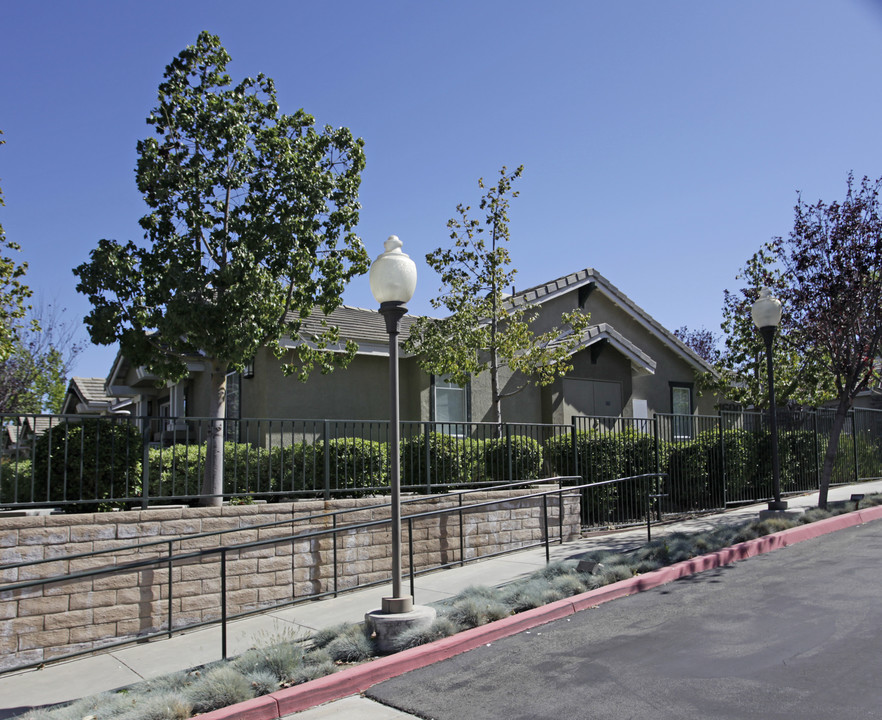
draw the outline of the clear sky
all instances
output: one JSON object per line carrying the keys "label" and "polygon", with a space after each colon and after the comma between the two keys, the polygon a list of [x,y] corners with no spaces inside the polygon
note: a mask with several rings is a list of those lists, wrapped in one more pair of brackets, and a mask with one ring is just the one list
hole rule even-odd
{"label": "clear sky", "polygon": [[[374,258],[389,234],[397,234],[418,264],[419,282],[410,310],[427,314],[440,282],[423,260],[426,253],[448,243],[446,224],[459,202],[477,204],[479,177],[494,178],[501,166],[526,166],[510,215],[517,288],[526,288],[586,267],[594,267],[667,327],[719,328],[723,288],[734,288],[737,270],[764,241],[790,231],[797,190],[808,200],[842,198],[847,174],[882,176],[882,3],[869,0],[590,0],[306,1],[84,0],[80,2],[0,1],[0,127],[7,142],[0,150],[0,183],[7,203],[0,216],[8,238],[21,244],[33,291],[66,307],[77,320],[89,311],[88,300],[76,293],[72,268],[86,260],[100,238],[140,239],[137,220],[146,210],[134,184],[137,140],[150,134],[144,120],[154,106],[165,66],[204,29],[218,35],[233,59],[229,71],[235,81],[262,72],[276,80],[282,112],[304,108],[322,124],[345,125],[365,140],[367,163],[362,182],[359,233]],[[114,348],[90,348],[79,357],[74,375],[105,376],[114,357]],[[355,279],[344,296],[347,305],[374,307],[366,276]]]}

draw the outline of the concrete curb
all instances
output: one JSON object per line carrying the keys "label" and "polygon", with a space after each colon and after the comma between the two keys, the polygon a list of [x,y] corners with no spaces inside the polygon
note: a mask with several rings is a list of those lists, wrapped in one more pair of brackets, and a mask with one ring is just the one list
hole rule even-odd
{"label": "concrete curb", "polygon": [[421,646],[376,660],[266,696],[201,715],[201,720],[277,720],[285,716],[364,691],[373,685],[492,642],[625,596],[652,589],[699,572],[716,568],[840,530],[882,519],[882,505],[799,526],[745,542],[537,608]]}

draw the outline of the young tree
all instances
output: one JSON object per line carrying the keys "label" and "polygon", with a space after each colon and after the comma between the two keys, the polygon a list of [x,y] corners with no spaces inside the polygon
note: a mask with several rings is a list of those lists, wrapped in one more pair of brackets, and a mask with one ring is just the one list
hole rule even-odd
{"label": "young tree", "polygon": [[419,318],[411,328],[406,350],[417,354],[421,366],[428,373],[448,376],[462,387],[474,376],[489,370],[495,422],[502,423],[501,401],[523,389],[524,383],[503,393],[500,381],[500,369],[505,366],[542,386],[571,370],[570,359],[588,322],[588,317],[577,310],[560,317],[565,330],[553,329],[538,336],[529,328],[536,316],[528,304],[515,297],[508,299],[503,290],[510,286],[515,275],[506,243],[510,239],[508,210],[511,199],[519,195],[511,186],[524,170],[522,165],[509,174],[504,166],[496,184],[487,189],[482,179],[477,183],[484,192],[478,208],[484,213],[483,222],[470,216],[471,207],[457,205],[459,217],[448,221],[453,248],[440,248],[426,256],[427,263],[442,276],[441,295],[431,301],[434,308],[445,308],[451,315],[443,319]]}
{"label": "young tree", "polygon": [[751,319],[751,308],[762,287],[768,287],[785,302],[785,310],[773,347],[776,403],[782,405],[817,406],[834,398],[833,385],[823,353],[805,351],[800,338],[797,318],[787,310],[785,294],[787,279],[779,264],[774,243],[770,242],[763,245],[747,262],[735,278],[744,284],[736,291],[724,290],[723,320],[722,325],[724,344],[722,351],[714,363],[718,372],[717,380],[709,377],[705,379],[722,396],[748,407],[763,408],[768,406],[768,385],[765,346]]}
{"label": "young tree", "polygon": [[[27,270],[27,263],[16,263],[12,255],[3,255],[9,251],[17,252],[21,250],[19,245],[7,239],[1,224],[0,226],[0,361],[5,361],[12,354],[20,335],[21,322],[28,310],[27,300],[32,294],[30,288],[21,281]],[[0,206],[4,206],[2,191],[0,189]],[[6,143],[0,140],[0,146]]]}
{"label": "young tree", "polygon": [[57,304],[45,304],[41,301],[29,310],[27,323],[22,325],[11,356],[0,362],[0,413],[60,413],[67,388],[67,383],[74,360],[82,350],[82,345],[76,338],[77,326],[61,317],[65,310],[59,308]]}
{"label": "young tree", "polygon": [[[353,230],[358,220],[357,194],[364,165],[363,142],[345,128],[316,130],[313,118],[301,109],[292,115],[280,114],[273,81],[261,74],[232,86],[225,69],[230,59],[217,37],[204,32],[167,66],[158,95],[158,104],[147,120],[157,135],[138,142],[137,185],[151,211],[140,220],[148,247],[102,239],[88,261],[74,270],[80,279],[78,290],[88,295],[94,308],[85,320],[93,341],[104,345],[119,342],[124,355],[163,379],[177,380],[187,376],[186,358],[200,355],[210,362],[212,423],[203,491],[205,504],[220,504],[222,487],[222,423],[228,369],[241,367],[267,343],[282,357],[280,337],[298,337],[301,322],[317,305],[326,315],[339,306],[346,281],[368,269],[368,255]],[[284,364],[286,372],[332,369],[332,357],[319,349],[337,338],[336,328],[328,327],[325,333],[300,346]],[[345,362],[355,355],[351,344],[346,355],[333,358]]]}
{"label": "young tree", "polygon": [[788,238],[776,238],[773,246],[787,282],[781,298],[786,301],[792,324],[799,329],[799,335],[804,351],[826,359],[828,372],[834,381],[837,405],[820,479],[819,507],[826,508],[828,491],[843,425],[856,396],[868,387],[874,376],[882,342],[882,219],[880,215],[879,194],[882,179],[874,181],[864,177],[858,185],[849,173],[845,200],[841,202],[807,204],[799,197],[795,210],[794,227]]}

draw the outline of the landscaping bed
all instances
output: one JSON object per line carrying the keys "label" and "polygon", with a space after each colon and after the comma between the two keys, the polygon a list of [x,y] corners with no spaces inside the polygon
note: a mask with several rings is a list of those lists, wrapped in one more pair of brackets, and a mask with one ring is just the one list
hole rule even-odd
{"label": "landscaping bed", "polygon": [[[377,656],[373,641],[362,624],[348,624],[325,629],[309,637],[286,635],[260,639],[256,646],[237,658],[139,683],[121,690],[85,698],[63,706],[31,711],[22,716],[28,719],[71,720],[117,718],[128,720],[181,720],[313,680]],[[797,519],[776,518],[727,526],[704,532],[668,534],[629,552],[600,551],[584,554],[581,559],[550,564],[530,576],[497,588],[473,587],[435,606],[439,616],[430,627],[401,635],[397,650],[405,650],[528,610],[756,538],[854,510],[855,502],[832,503],[829,511],[811,509]],[[873,495],[861,501],[863,508],[882,504],[882,495]]]}

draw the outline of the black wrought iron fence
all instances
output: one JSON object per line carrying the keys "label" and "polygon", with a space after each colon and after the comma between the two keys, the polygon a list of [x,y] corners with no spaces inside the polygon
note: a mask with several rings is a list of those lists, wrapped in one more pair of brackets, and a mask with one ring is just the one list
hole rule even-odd
{"label": "black wrought iron fence", "polygon": [[[388,423],[384,421],[174,418],[0,415],[4,439],[0,460],[0,508],[56,506],[75,511],[194,501],[201,497],[208,437],[219,421],[224,442],[223,496],[238,502],[306,497],[360,496],[385,492],[389,485]],[[428,493],[543,477],[578,475],[588,483],[652,473],[667,475],[663,485],[656,489],[659,510],[667,513],[717,509],[730,504],[766,500],[772,496],[770,447],[767,415],[753,412],[723,412],[716,416],[657,415],[653,418],[575,417],[570,425],[402,422],[400,453],[403,490]],[[808,412],[779,412],[779,445],[782,492],[789,493],[816,489],[833,419],[832,410]],[[842,433],[832,482],[843,483],[882,475],[882,411],[853,410]],[[592,527],[640,522],[642,490],[625,484],[585,492],[583,521]]]}

